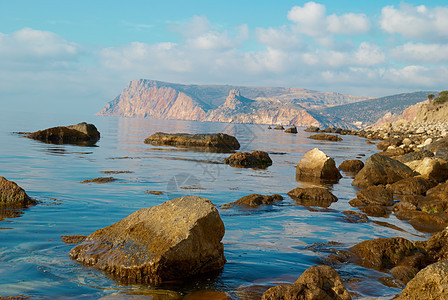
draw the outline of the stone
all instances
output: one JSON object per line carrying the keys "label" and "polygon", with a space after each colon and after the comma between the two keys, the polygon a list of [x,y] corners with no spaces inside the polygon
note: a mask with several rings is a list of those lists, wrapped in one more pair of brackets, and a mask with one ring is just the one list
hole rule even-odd
{"label": "stone", "polygon": [[28,196],[24,189],[23,189],[14,182],[8,180],[0,175],[0,207],[17,208],[23,208],[31,206],[36,204],[38,202]]}
{"label": "stone", "polygon": [[113,177],[99,177],[97,178],[91,179],[87,179],[81,182],[82,183],[106,183],[116,181],[117,179]]}
{"label": "stone", "polygon": [[418,272],[418,269],[410,266],[405,266],[401,265],[395,267],[390,270],[390,272],[396,279],[400,280],[403,284],[407,284]]}
{"label": "stone", "polygon": [[241,198],[234,202],[227,204],[225,204],[221,207],[224,209],[230,208],[234,206],[239,206],[251,208],[254,208],[265,205],[271,205],[275,203],[279,202],[283,200],[282,196],[277,194],[271,195],[250,194]]}
{"label": "stone", "polygon": [[415,133],[418,134],[422,134],[426,132],[424,128],[423,127],[419,127],[416,131]]}
{"label": "stone", "polygon": [[423,176],[423,177],[435,180],[436,182],[440,182],[444,181],[448,179],[448,165],[447,161],[441,159],[435,158],[424,158],[417,166],[414,170]]}
{"label": "stone", "polygon": [[377,148],[380,150],[385,150],[391,146],[393,146],[397,147],[401,145],[402,144],[402,140],[397,138],[391,138],[393,139],[388,139],[377,144]]}
{"label": "stone", "polygon": [[288,195],[293,199],[299,202],[305,206],[310,206],[329,207],[333,202],[337,202],[338,198],[335,196],[325,188],[320,187],[302,188],[298,187],[288,192]]}
{"label": "stone", "polygon": [[448,299],[448,261],[442,261],[430,265],[418,272],[414,278],[408,282],[405,288],[396,300],[423,300],[421,299],[429,300]]}
{"label": "stone", "polygon": [[367,159],[363,169],[361,169],[355,177],[352,183],[353,186],[364,188],[369,186],[381,184],[390,184],[398,181],[405,178],[411,177],[415,174],[409,167],[402,163],[398,161],[383,155],[374,154]]}
{"label": "stone", "polygon": [[344,217],[345,220],[350,223],[365,223],[369,222],[369,219],[367,215],[359,212],[351,211],[343,211]]}
{"label": "stone", "polygon": [[364,167],[364,163],[360,160],[355,159],[353,160],[348,160],[344,161],[339,165],[338,169],[342,171],[349,172],[357,173],[358,172]]}
{"label": "stone", "polygon": [[425,149],[430,151],[434,153],[442,149],[448,149],[448,136],[447,136],[433,142],[425,147]]}
{"label": "stone", "polygon": [[84,122],[75,125],[65,126],[52,127],[47,129],[25,134],[26,137],[37,140],[47,143],[58,144],[69,144],[88,145],[92,145],[96,143],[100,138],[100,134],[95,125]]}
{"label": "stone", "polygon": [[279,130],[284,130],[285,128],[281,125],[275,127],[272,129]]}
{"label": "stone", "polygon": [[224,133],[206,134],[199,134],[177,133],[170,134],[170,133],[157,132],[144,140],[145,144],[159,145],[191,147],[200,147],[212,149],[237,150],[241,147],[238,141],[235,137],[228,135]]}
{"label": "stone", "polygon": [[317,265],[309,268],[301,275],[293,285],[281,285],[270,288],[262,295],[262,300],[275,300],[279,299],[288,300],[300,299],[307,300],[333,300],[348,300],[352,298],[344,285],[343,285],[342,280],[337,272],[331,267],[323,265]]}
{"label": "stone", "polygon": [[423,151],[413,152],[407,153],[403,155],[396,158],[399,161],[403,163],[407,163],[412,161],[421,160],[425,158],[426,157],[433,157],[434,155],[431,151],[425,150],[421,150]]}
{"label": "stone", "polygon": [[319,132],[320,128],[315,126],[311,126],[307,127],[304,131],[309,132]]}
{"label": "stone", "polygon": [[433,180],[418,176],[414,177],[411,177],[400,180],[392,184],[387,185],[387,189],[391,190],[393,194],[400,195],[424,195],[426,192],[428,190],[435,186],[437,183]]}
{"label": "stone", "polygon": [[366,205],[369,204],[379,205],[384,206],[390,206],[394,204],[393,196],[392,192],[381,185],[377,186],[371,186],[365,189],[361,190],[357,193],[357,198]]}
{"label": "stone", "polygon": [[304,156],[299,162],[296,167],[296,178],[299,180],[306,180],[311,178],[315,178],[324,180],[328,180],[337,181],[342,177],[335,165],[335,163],[333,159],[317,148],[315,148],[307,152]]}
{"label": "stone", "polygon": [[403,145],[408,146],[412,144],[412,140],[408,138],[404,138],[402,142]]}
{"label": "stone", "polygon": [[130,283],[143,283],[157,285],[163,282],[192,276],[213,271],[220,271],[223,267],[226,260],[224,256],[222,240],[225,232],[224,225],[219,215],[218,211],[208,199],[200,197],[180,197],[150,208],[139,210],[114,224],[96,231],[88,236],[83,243],[74,247],[70,252],[70,257],[79,262],[106,271],[118,279]]}
{"label": "stone", "polygon": [[237,152],[231,155],[224,160],[224,163],[234,167],[257,168],[266,168],[271,165],[272,165],[272,161],[267,152],[261,151],[253,151],[252,153],[246,152]]}
{"label": "stone", "polygon": [[444,261],[448,260],[448,228],[444,228],[443,230],[431,236],[426,242],[422,242],[424,248],[427,252],[430,257],[435,261]]}
{"label": "stone", "polygon": [[335,141],[340,141],[343,139],[337,135],[333,135],[320,133],[321,134],[317,134],[307,137],[310,139],[318,140]]}
{"label": "stone", "polygon": [[287,133],[292,133],[296,134],[298,132],[296,127],[294,126],[289,128],[288,128],[284,131]]}

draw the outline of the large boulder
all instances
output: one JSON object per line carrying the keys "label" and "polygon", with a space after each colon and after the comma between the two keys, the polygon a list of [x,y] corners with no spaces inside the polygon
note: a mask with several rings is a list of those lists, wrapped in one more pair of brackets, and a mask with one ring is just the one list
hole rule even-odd
{"label": "large boulder", "polygon": [[225,204],[221,207],[225,209],[235,206],[238,206],[251,208],[255,208],[264,205],[271,205],[275,203],[279,202],[283,200],[282,196],[277,194],[271,195],[250,194],[241,198],[234,202],[227,204]]}
{"label": "large boulder", "polygon": [[292,133],[296,134],[298,132],[296,126],[295,126],[288,128],[284,131],[287,133]]}
{"label": "large boulder", "polygon": [[434,155],[431,151],[425,150],[421,150],[423,151],[415,152],[411,152],[397,157],[396,159],[401,162],[403,163],[407,163],[412,161],[421,160],[427,157],[434,157]]}
{"label": "large boulder", "polygon": [[144,140],[144,143],[155,145],[181,146],[188,147],[196,147],[215,148],[227,150],[237,150],[241,147],[238,141],[235,137],[223,133],[207,134],[199,134],[177,133],[170,134],[170,133],[157,132]]}
{"label": "large boulder", "polygon": [[281,285],[270,288],[262,295],[262,300],[293,300],[297,299],[310,300],[348,300],[352,298],[344,285],[343,285],[342,280],[338,273],[331,267],[323,265],[317,265],[309,268],[301,275],[293,285]]}
{"label": "large boulder", "polygon": [[272,165],[272,161],[267,152],[261,151],[253,151],[252,153],[246,152],[238,152],[234,153],[225,159],[224,163],[234,167],[258,168],[265,168]]}
{"label": "large boulder", "polygon": [[183,278],[211,271],[217,271],[222,269],[226,260],[224,256],[222,240],[225,230],[224,225],[216,208],[208,199],[200,197],[180,197],[147,209],[141,209],[118,222],[110,226],[98,230],[88,236],[83,243],[73,248],[70,253],[71,258],[85,264],[90,265],[110,273],[114,276],[127,282],[158,284],[168,280]]}
{"label": "large boulder", "polygon": [[75,125],[54,127],[26,134],[25,136],[33,139],[48,143],[57,144],[70,144],[91,145],[95,144],[100,138],[100,134],[95,126],[95,125],[84,122]]}
{"label": "large boulder", "polygon": [[428,266],[416,274],[414,278],[408,282],[405,288],[396,300],[420,300],[425,299],[429,300],[448,299],[448,261],[441,261]]}
{"label": "large boulder", "polygon": [[434,260],[435,261],[443,261],[448,260],[448,228],[445,228],[445,229],[433,235],[425,242],[421,242],[423,245],[429,256],[430,255]]}
{"label": "large boulder", "polygon": [[336,167],[333,159],[317,148],[315,148],[312,150],[307,152],[303,158],[299,162],[296,167],[296,178],[299,180],[320,179],[324,180],[337,181],[342,177],[340,173]]}
{"label": "large boulder", "polygon": [[339,199],[325,188],[321,187],[299,188],[299,187],[288,192],[288,195],[293,199],[297,201],[301,204],[306,206],[310,206],[329,207],[333,202],[337,202]]}
{"label": "large boulder", "polygon": [[387,189],[392,190],[393,194],[400,195],[425,195],[426,191],[432,188],[436,185],[436,182],[432,180],[418,176],[416,177],[411,177],[400,180],[392,184],[387,185]]}
{"label": "large boulder", "polygon": [[377,154],[374,154],[367,159],[365,164],[363,168],[355,177],[351,185],[358,187],[365,188],[369,186],[383,184],[383,185],[390,184],[405,178],[411,177],[414,175],[414,171],[404,164],[396,160],[386,156]]}
{"label": "large boulder", "polygon": [[426,178],[430,178],[438,182],[444,181],[448,179],[448,164],[445,160],[437,158],[424,158],[415,168],[414,170]]}
{"label": "large boulder", "polygon": [[344,161],[339,165],[338,169],[345,172],[351,172],[356,173],[360,171],[364,166],[364,163],[360,160],[355,159],[353,160],[348,160]]}
{"label": "large boulder", "polygon": [[36,204],[36,201],[29,197],[25,191],[19,186],[15,182],[7,180],[6,178],[0,176],[0,207],[17,208],[24,208]]}

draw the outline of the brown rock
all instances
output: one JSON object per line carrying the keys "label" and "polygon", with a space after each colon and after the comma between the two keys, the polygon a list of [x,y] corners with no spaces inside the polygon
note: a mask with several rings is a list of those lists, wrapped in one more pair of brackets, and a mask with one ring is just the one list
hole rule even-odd
{"label": "brown rock", "polygon": [[358,206],[358,210],[359,209],[365,213],[370,216],[377,217],[385,217],[389,215],[390,214],[390,210],[389,210],[384,206],[372,204],[368,204],[370,205]]}
{"label": "brown rock", "polygon": [[444,160],[436,158],[424,158],[420,164],[414,170],[423,176],[423,177],[432,179],[436,181],[436,182],[440,182],[444,181],[448,179],[448,163]]}
{"label": "brown rock", "polygon": [[29,197],[24,190],[15,183],[15,182],[7,180],[6,178],[0,176],[0,206],[12,208],[24,208],[36,204],[37,202]]}
{"label": "brown rock", "polygon": [[95,144],[100,138],[100,134],[97,129],[93,124],[88,124],[83,122],[75,125],[54,127],[42,130],[27,134],[26,137],[48,143],[57,144],[70,144],[91,145]]}
{"label": "brown rock", "polygon": [[442,261],[428,266],[416,274],[416,275],[412,280],[408,282],[405,288],[397,299],[400,300],[409,300],[413,299],[418,300],[431,300],[448,299],[448,289],[446,288],[448,285],[448,261]]}
{"label": "brown rock", "polygon": [[296,134],[298,132],[296,127],[294,126],[289,128],[288,128],[284,131],[287,133],[292,133]]}
{"label": "brown rock", "polygon": [[369,219],[366,214],[361,213],[353,211],[344,211],[343,214],[345,215],[344,219],[349,222],[352,223],[364,223],[369,222]]}
{"label": "brown rock", "polygon": [[304,131],[309,132],[317,132],[321,129],[318,128],[320,127],[311,126],[307,127]]}
{"label": "brown rock", "polygon": [[333,159],[317,148],[315,148],[312,150],[307,152],[305,155],[297,165],[296,168],[296,175],[297,179],[302,180],[306,180],[311,178],[315,178],[325,180],[338,180],[342,177],[335,165],[335,163]]}
{"label": "brown rock", "polygon": [[285,128],[281,125],[275,127],[272,129],[279,130],[284,130]]}
{"label": "brown rock", "polygon": [[237,152],[231,155],[223,161],[224,163],[234,167],[265,168],[272,165],[272,161],[267,152],[261,151],[253,151],[252,153],[246,152]]}
{"label": "brown rock", "polygon": [[339,274],[331,267],[323,265],[317,265],[309,268],[301,275],[293,285],[281,285],[270,288],[262,295],[262,300],[278,300],[276,299],[291,300],[299,299],[308,300],[333,300],[348,300],[352,298],[343,284]]}
{"label": "brown rock", "polygon": [[210,134],[199,134],[177,133],[170,134],[168,133],[158,132],[145,139],[145,143],[149,144],[158,145],[180,146],[193,147],[198,147],[213,148],[229,150],[237,150],[241,147],[238,141],[235,137],[222,133]]}
{"label": "brown rock", "polygon": [[428,190],[436,185],[435,181],[418,176],[419,177],[411,177],[400,180],[392,184],[387,185],[387,189],[392,190],[393,194],[402,195],[424,195],[426,192]]}
{"label": "brown rock", "polygon": [[391,139],[385,140],[377,144],[377,148],[380,150],[384,151],[385,150],[390,146],[394,146],[397,147],[401,145],[402,144],[402,140],[397,138],[395,138]]}
{"label": "brown rock", "polygon": [[431,151],[425,150],[421,150],[423,151],[415,152],[411,152],[403,155],[396,158],[397,160],[403,163],[406,163],[417,160],[421,160],[427,157],[433,157],[434,155]]}
{"label": "brown rock", "polygon": [[390,270],[390,272],[396,279],[400,280],[403,284],[407,284],[418,272],[418,269],[410,266],[405,266],[401,265],[395,267]]}
{"label": "brown rock", "polygon": [[122,220],[110,226],[96,231],[87,237],[83,243],[73,248],[70,252],[71,258],[83,263],[108,272],[124,281],[157,284],[165,281],[187,277],[211,271],[221,270],[225,262],[223,247],[221,240],[224,235],[224,225],[215,207],[208,199],[199,197],[180,197],[151,208],[139,210]]}
{"label": "brown rock", "polygon": [[282,196],[277,194],[271,195],[250,194],[241,198],[234,202],[227,204],[225,204],[221,207],[224,209],[230,208],[234,206],[240,206],[253,208],[258,207],[264,205],[271,205],[275,203],[279,202],[283,200]]}
{"label": "brown rock", "polygon": [[357,195],[358,199],[362,201],[365,204],[372,204],[386,206],[390,206],[394,204],[393,196],[392,192],[381,185],[377,186],[371,186],[365,189],[359,191]]}
{"label": "brown rock", "polygon": [[347,172],[358,172],[364,167],[364,163],[360,160],[356,160],[356,159],[354,160],[347,160],[343,162],[339,165],[338,169]]}
{"label": "brown rock", "polygon": [[85,235],[61,235],[61,238],[64,243],[71,244],[78,244],[82,242],[86,239],[87,236]]}
{"label": "brown rock", "polygon": [[97,178],[91,179],[87,179],[81,182],[82,183],[106,183],[116,181],[117,179],[113,177],[99,177]]}
{"label": "brown rock", "polygon": [[363,168],[355,177],[352,183],[354,186],[363,188],[374,185],[383,184],[390,184],[398,181],[405,178],[411,177],[415,174],[409,167],[402,163],[398,161],[382,155],[374,154],[366,160],[365,166]]}
{"label": "brown rock", "polygon": [[310,139],[318,140],[335,141],[340,141],[343,139],[338,136],[339,135],[334,135],[326,134],[320,133],[322,134],[317,134],[307,137]]}
{"label": "brown rock", "polygon": [[433,235],[425,242],[423,242],[425,250],[427,251],[428,255],[434,259],[434,261],[443,261],[448,260],[448,228],[446,228],[441,231]]}
{"label": "brown rock", "polygon": [[288,195],[293,199],[300,202],[302,205],[309,206],[313,206],[328,207],[334,202],[338,201],[337,197],[335,196],[325,188],[317,187],[313,187],[309,188],[296,188],[288,192]]}

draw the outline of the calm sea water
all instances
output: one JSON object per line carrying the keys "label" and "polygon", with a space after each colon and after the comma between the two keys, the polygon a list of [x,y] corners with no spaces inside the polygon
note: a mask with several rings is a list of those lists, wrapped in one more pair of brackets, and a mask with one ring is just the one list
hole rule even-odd
{"label": "calm sea water", "polygon": [[[29,295],[34,299],[59,298],[100,298],[109,296],[152,295],[156,288],[142,285],[123,285],[111,279],[101,271],[81,265],[69,258],[68,253],[73,246],[62,242],[60,235],[89,234],[97,229],[113,224],[137,210],[157,205],[181,195],[204,196],[216,204],[226,227],[226,233],[223,240],[227,262],[219,276],[166,284],[156,289],[173,291],[185,296],[201,289],[226,292],[235,299],[256,299],[265,289],[276,284],[293,283],[305,269],[321,262],[329,253],[308,248],[317,243],[337,242],[349,247],[364,240],[380,237],[401,236],[412,240],[423,239],[423,235],[404,222],[397,220],[393,215],[388,218],[371,218],[372,222],[353,224],[346,221],[342,212],[346,210],[358,211],[347,203],[355,197],[356,189],[351,186],[352,178],[347,174],[336,184],[327,186],[340,200],[327,208],[308,208],[297,204],[285,194],[295,187],[308,185],[295,180],[295,166],[308,150],[317,147],[335,159],[337,165],[347,159],[353,159],[360,154],[362,160],[376,152],[376,147],[355,136],[344,136],[341,142],[314,141],[306,138],[309,134],[299,128],[299,134],[289,134],[275,130],[268,130],[267,126],[186,121],[99,117],[93,116],[37,115],[1,111],[0,116],[0,175],[17,183],[41,203],[24,211],[17,218],[6,218],[0,222],[0,296]],[[263,150],[270,153],[274,165],[264,170],[242,169],[220,164],[229,154],[200,152],[179,148],[146,145],[142,141],[156,131],[199,133],[225,132],[236,136],[242,145],[241,151]],[[101,133],[101,138],[96,147],[82,147],[71,145],[51,145],[28,139],[12,133],[18,131],[34,131],[54,126],[75,124],[82,121],[93,122]],[[377,279],[389,275],[345,263],[337,268],[347,287],[361,298],[390,298],[401,290],[382,285]],[[220,206],[252,193],[269,194],[277,193],[284,196],[284,201],[278,205],[251,210],[232,209],[224,210]],[[111,175],[118,181],[104,184],[80,184],[82,180]],[[106,175],[103,171],[129,171],[133,173]],[[163,195],[147,194],[147,190],[162,191]],[[169,299],[168,293],[160,292],[159,299]],[[386,222],[392,226],[374,221]]]}

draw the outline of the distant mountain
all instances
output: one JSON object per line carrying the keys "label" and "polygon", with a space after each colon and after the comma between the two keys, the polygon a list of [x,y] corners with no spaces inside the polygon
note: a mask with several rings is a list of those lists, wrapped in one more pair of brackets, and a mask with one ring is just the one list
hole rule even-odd
{"label": "distant mountain", "polygon": [[131,81],[121,94],[103,108],[97,115],[132,117],[148,117],[166,119],[176,119],[208,121],[246,123],[295,125],[299,126],[318,125],[318,122],[306,110],[331,105],[337,105],[355,102],[369,98],[326,92],[320,92],[297,88],[269,87],[252,87],[221,85],[186,85],[141,79]]}
{"label": "distant mountain", "polygon": [[306,126],[312,125],[323,127],[332,126],[346,128],[356,128],[373,124],[387,113],[394,115],[400,114],[408,107],[426,99],[427,95],[435,92],[419,92],[402,94],[379,98],[360,97],[328,92],[320,92],[297,88],[271,87],[252,87],[221,85],[187,85],[140,79],[129,82],[123,92],[105,106],[98,114],[106,116],[139,117],[225,122]]}

